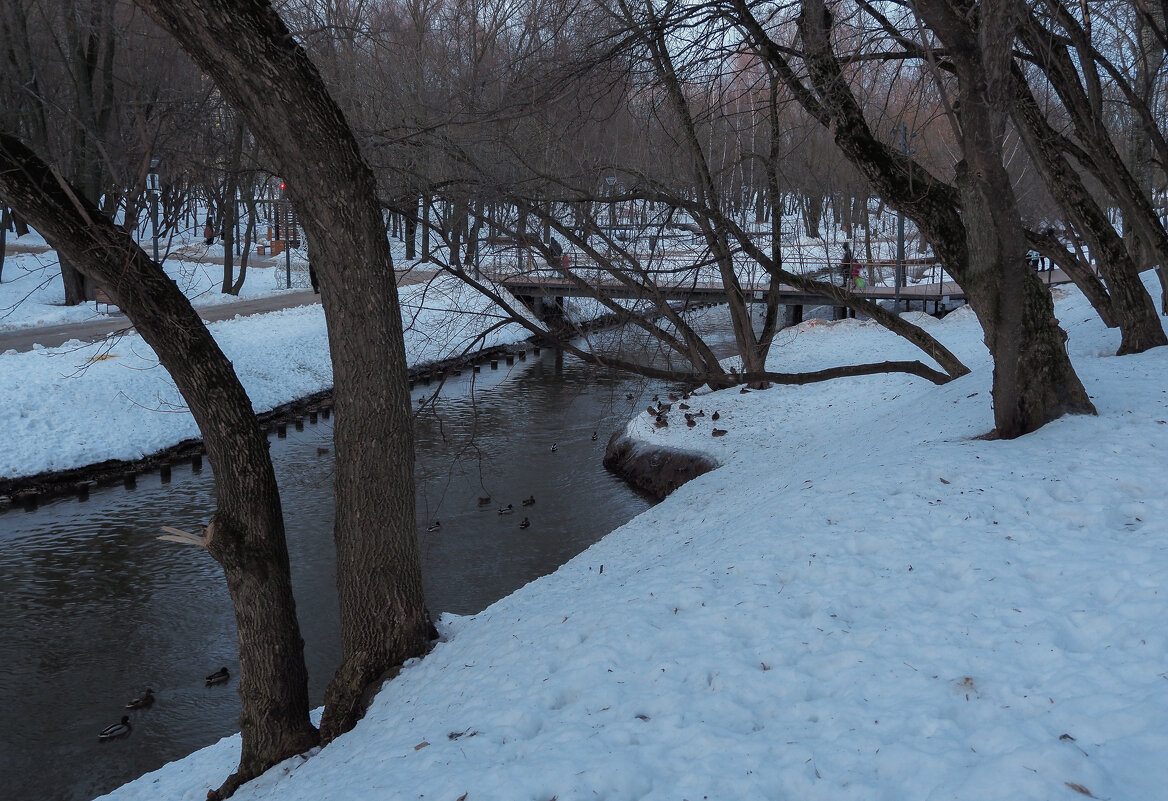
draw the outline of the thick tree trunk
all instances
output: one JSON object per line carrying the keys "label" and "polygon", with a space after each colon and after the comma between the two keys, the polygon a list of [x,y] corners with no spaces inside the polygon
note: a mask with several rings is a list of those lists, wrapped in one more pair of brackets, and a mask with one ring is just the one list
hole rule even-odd
{"label": "thick tree trunk", "polygon": [[1034,430],[1065,413],[1094,413],[1094,408],[1075,373],[1064,346],[1066,338],[1053,314],[1053,300],[1025,261],[1026,241],[1009,176],[1002,162],[1007,114],[1015,98],[1011,72],[1014,21],[1012,0],[987,0],[976,31],[943,0],[918,0],[923,18],[947,46],[959,83],[961,148],[965,159],[956,166],[969,258],[963,284],[974,307],[988,312],[982,322],[987,344],[995,359],[993,388],[995,431],[1008,439]]}
{"label": "thick tree trunk", "polygon": [[430,632],[424,608],[414,512],[412,416],[407,382],[403,334],[394,273],[377,196],[375,179],[338,107],[329,96],[320,75],[272,8],[257,0],[139,0],[142,5],[213,78],[278,165],[312,246],[327,320],[333,366],[336,407],[336,512],[335,531],[343,661],[327,692],[321,735],[326,742],[353,727],[364,711],[365,689],[405,660],[425,653]]}
{"label": "thick tree trunk", "polygon": [[295,610],[280,502],[267,444],[249,400],[232,367],[176,285],[132,240],[14,139],[0,135],[0,190],[62,254],[87,271],[123,309],[175,381],[199,426],[216,476],[217,509],[208,527],[207,551],[222,565],[235,608],[239,639],[242,751],[238,772],[225,785],[228,791],[279,761],[314,746],[318,737],[308,718],[307,675]]}
{"label": "thick tree trunk", "polygon": [[[1025,246],[1006,230],[993,233],[993,263],[972,261],[965,220],[976,214],[1005,213],[990,202],[988,207],[962,208],[962,202],[986,196],[989,187],[971,183],[960,193],[936,180],[908,158],[896,154],[874,138],[844,78],[827,36],[831,21],[822,0],[805,0],[799,21],[810,78],[821,99],[811,96],[783,60],[774,64],[798,98],[819,120],[831,123],[836,143],[886,200],[914,220],[951,275],[966,290],[996,364],[994,376],[995,420],[997,435],[1008,438],[1021,435],[1064,413],[1094,411],[1061,343],[1062,334],[1048,306],[1022,299],[1023,288],[1046,292],[1035,276],[1023,272]],[[992,146],[992,134],[986,131],[976,151],[980,160]],[[1019,225],[1000,218],[980,220],[984,226]],[[992,163],[980,161],[970,169],[995,170]],[[1022,373],[1025,368],[1043,364],[1045,359],[1054,360],[1040,369]],[[777,60],[782,56],[764,44],[763,51]]]}
{"label": "thick tree trunk", "polygon": [[1139,278],[1139,270],[1123,241],[1087,189],[1078,173],[1067,161],[1060,146],[1061,137],[1050,127],[1019,71],[1015,70],[1013,76],[1017,89],[1012,116],[1034,162],[1054,198],[1076,230],[1083,235],[1106,281],[1105,288],[1092,273],[1077,269],[1076,262],[1068,262],[1063,268],[1091,302],[1105,322],[1117,325],[1121,332],[1121,343],[1117,355],[1139,352],[1168,343],[1153,302]]}

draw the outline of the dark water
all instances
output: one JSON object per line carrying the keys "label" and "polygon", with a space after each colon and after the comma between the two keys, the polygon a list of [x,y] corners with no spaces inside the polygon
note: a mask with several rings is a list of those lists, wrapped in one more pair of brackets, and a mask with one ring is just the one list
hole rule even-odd
{"label": "dark water", "polygon": [[[0,662],[0,780],[5,798],[87,800],[238,730],[237,663],[234,620],[221,572],[204,552],[156,540],[163,524],[193,531],[213,510],[211,472],[177,468],[166,486],[156,474],[140,477],[136,490],[96,489],[88,501],[60,500],[30,512],[14,508],[0,515]],[[418,522],[428,604],[433,612],[473,613],[556,567],[650,505],[601,467],[607,437],[667,387],[599,370],[547,349],[539,356],[451,380],[418,422]],[[270,441],[284,501],[295,588],[315,706],[340,657],[334,583],[331,424],[323,420]],[[96,733],[125,714],[122,706],[149,686],[159,699],[152,709],[130,712],[134,729],[128,738],[99,744]],[[226,686],[206,688],[202,677],[225,665],[233,676]],[[499,517],[495,509],[510,502],[517,512]],[[417,388],[413,396],[433,395],[436,385]],[[524,509],[521,499],[534,495],[536,504]],[[442,523],[437,532],[425,531],[435,519]],[[525,515],[532,526],[518,528]]]}

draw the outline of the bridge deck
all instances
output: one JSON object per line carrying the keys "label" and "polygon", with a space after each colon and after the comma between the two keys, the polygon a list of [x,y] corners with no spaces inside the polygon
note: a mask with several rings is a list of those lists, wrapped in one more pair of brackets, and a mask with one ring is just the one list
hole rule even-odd
{"label": "bridge deck", "polygon": [[[610,298],[631,299],[647,299],[653,296],[648,289],[638,286],[631,286],[612,279],[604,279],[588,282],[587,288],[563,278],[544,275],[521,274],[508,276],[499,276],[495,280],[517,296],[570,297],[589,296],[598,289]],[[965,293],[956,282],[948,281],[941,283],[916,283],[900,287],[899,293],[895,287],[880,285],[850,290],[850,294],[869,300],[892,300],[898,298],[908,301],[939,301],[964,302]],[[717,302],[725,299],[726,291],[721,283],[707,282],[691,283],[657,284],[656,291],[666,300],[691,300],[699,302]],[[787,285],[779,285],[780,304],[830,305],[835,301],[820,293],[810,292]],[[770,282],[751,284],[744,284],[742,288],[749,302],[763,302],[770,289]],[[1038,274],[1045,284],[1055,285],[1069,282],[1069,278],[1059,269]]]}

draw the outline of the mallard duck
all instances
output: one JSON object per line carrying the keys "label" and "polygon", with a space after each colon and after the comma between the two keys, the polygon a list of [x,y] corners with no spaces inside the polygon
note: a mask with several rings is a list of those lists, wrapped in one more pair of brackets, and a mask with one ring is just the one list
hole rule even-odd
{"label": "mallard duck", "polygon": [[687,419],[687,426],[691,428],[696,427],[697,423],[696,420],[691,417]]}
{"label": "mallard duck", "polygon": [[504,515],[513,513],[514,509],[512,504],[508,504],[506,507],[501,507],[497,510],[499,515]]}
{"label": "mallard duck", "polygon": [[677,407],[681,410],[687,410],[691,408],[688,404],[684,403],[679,403]]}
{"label": "mallard duck", "polygon": [[491,504],[491,497],[487,496],[482,497],[478,497],[478,506],[484,506]]}
{"label": "mallard duck", "polygon": [[108,726],[100,732],[98,736],[100,740],[107,740],[125,736],[131,732],[131,726],[129,716],[123,716],[120,722]]}
{"label": "mallard duck", "polygon": [[751,390],[746,387],[742,387],[740,390],[740,394],[747,394],[751,392]]}
{"label": "mallard duck", "polygon": [[699,409],[699,411],[693,416],[696,417],[704,417],[705,415],[704,411],[703,409]]}
{"label": "mallard duck", "polygon": [[655,420],[654,425],[657,428],[663,428],[668,426],[668,420],[663,415],[659,415]]}
{"label": "mallard duck", "polygon": [[714,428],[712,431],[712,436],[717,437],[725,436],[728,432],[727,430]]}
{"label": "mallard duck", "polygon": [[154,703],[155,699],[152,689],[147,688],[142,695],[126,703],[125,708],[134,709],[148,708]]}
{"label": "mallard duck", "polygon": [[527,506],[531,506],[535,504],[535,499],[533,495],[522,501],[522,505],[526,507]]}
{"label": "mallard duck", "polygon": [[552,452],[556,452],[558,449],[558,445],[557,443],[553,443],[550,449]]}
{"label": "mallard duck", "polygon": [[520,529],[525,529],[529,528],[531,524],[528,518],[524,517],[519,526]]}
{"label": "mallard duck", "polygon": [[711,421],[716,421],[720,419],[720,413],[719,411],[715,411],[711,417]]}
{"label": "mallard duck", "polygon": [[219,684],[226,683],[230,678],[229,673],[226,667],[222,667],[217,671],[207,676],[205,680],[208,687]]}
{"label": "mallard duck", "polygon": [[655,417],[659,413],[657,409],[653,406],[649,406],[646,410],[649,415]]}
{"label": "mallard duck", "polygon": [[441,524],[439,520],[435,520],[434,522],[427,527],[427,532],[433,532],[437,531],[441,528]]}
{"label": "mallard duck", "polygon": [[596,441],[598,438],[598,432],[594,431],[591,437],[591,441]]}

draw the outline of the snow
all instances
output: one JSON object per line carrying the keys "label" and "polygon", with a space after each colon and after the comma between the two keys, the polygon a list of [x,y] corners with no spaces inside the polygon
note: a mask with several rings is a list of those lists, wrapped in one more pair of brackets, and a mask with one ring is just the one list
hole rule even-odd
{"label": "snow", "polygon": [[[1115,358],[1118,341],[1075,290],[1058,289],[1056,310],[1069,336],[1070,353],[1100,415],[1062,418],[1014,442],[981,439],[992,425],[989,362],[975,318],[964,309],[939,320],[911,315],[973,368],[973,373],[940,387],[909,375],[872,376],[741,394],[734,390],[696,395],[686,402],[707,415],[689,430],[675,404],[669,428],[657,429],[643,412],[627,429],[644,444],[707,454],[720,464],[566,564],[471,617],[442,617],[440,643],[384,687],[359,727],[327,747],[277,766],[234,796],[247,799],[532,799],[789,799],[860,800],[1156,798],[1168,787],[1165,598],[1161,577],[1168,574],[1162,455],[1168,447],[1168,348]],[[125,362],[150,358],[131,348],[69,380],[83,351],[0,355],[6,432],[24,418],[86,418],[127,396],[147,406],[159,403]],[[326,378],[316,355],[294,363],[275,342],[323,336],[319,314],[298,310],[219,324],[213,328],[260,407],[277,386],[303,387]],[[869,322],[812,320],[783,333],[770,364],[781,371],[917,356],[909,346]],[[239,739],[233,736],[102,797],[118,801],[204,798],[238,763]],[[36,434],[69,451],[75,434],[59,435],[42,422]],[[69,388],[101,375],[102,392]],[[85,460],[114,446],[90,441]],[[715,409],[725,437],[710,436]]]}
{"label": "snow", "polygon": [[[136,460],[200,434],[169,374],[159,365],[152,349],[135,334],[94,343],[68,342],[64,346],[0,354],[0,381],[6,401],[0,409],[0,430],[6,431],[6,447],[0,450],[0,477],[15,477],[79,467],[109,459]],[[324,312],[318,304],[207,324],[242,381],[258,413],[333,387]],[[494,304],[452,276],[440,274],[425,282],[400,288],[409,365],[424,365],[478,349],[522,342],[531,332],[514,322],[496,328],[502,318]],[[65,307],[55,252],[8,256],[0,286],[0,310],[6,310],[9,329],[85,321],[97,317],[93,304]],[[281,269],[271,290],[272,274],[253,269],[238,298],[217,292],[222,267],[213,263],[168,260],[164,267],[198,308],[280,293],[285,272]]]}

